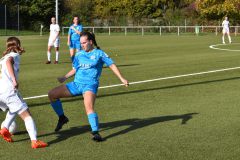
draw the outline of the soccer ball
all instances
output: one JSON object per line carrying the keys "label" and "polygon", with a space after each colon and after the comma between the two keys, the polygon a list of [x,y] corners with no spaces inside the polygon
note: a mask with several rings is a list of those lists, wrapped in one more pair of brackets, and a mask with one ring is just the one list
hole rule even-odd
{"label": "soccer ball", "polygon": [[[12,134],[16,133],[17,129],[17,126],[16,121],[13,121],[9,128],[9,132]],[[4,120],[1,125],[1,130],[4,126],[2,125],[4,124]]]}

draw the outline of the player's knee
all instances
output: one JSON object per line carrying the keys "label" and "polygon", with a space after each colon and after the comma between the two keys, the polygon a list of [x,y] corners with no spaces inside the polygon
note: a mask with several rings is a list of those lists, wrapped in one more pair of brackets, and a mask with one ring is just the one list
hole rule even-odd
{"label": "player's knee", "polygon": [[49,101],[54,101],[55,94],[53,90],[50,90],[48,93],[48,98],[51,100]]}

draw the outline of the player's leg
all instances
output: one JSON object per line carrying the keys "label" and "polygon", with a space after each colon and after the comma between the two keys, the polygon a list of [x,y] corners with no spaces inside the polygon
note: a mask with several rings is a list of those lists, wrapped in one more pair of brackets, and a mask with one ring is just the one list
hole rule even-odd
{"label": "player's leg", "polygon": [[60,98],[63,98],[72,97],[72,94],[71,94],[66,86],[67,85],[62,85],[60,86],[59,86],[49,91],[48,96],[50,100],[52,108],[53,108],[55,112],[58,116],[59,118],[58,123],[55,129],[55,131],[59,131],[62,127],[65,124],[69,121],[67,117],[64,114],[64,113],[61,101],[60,102]]}
{"label": "player's leg", "polygon": [[56,39],[54,43],[55,50],[56,56],[54,64],[58,64],[59,58],[59,50],[60,40],[58,39]]}
{"label": "player's leg", "polygon": [[0,135],[2,135],[3,139],[8,142],[13,142],[12,138],[10,137],[12,136],[10,132],[9,133],[9,128],[12,123],[15,119],[16,117],[16,113],[12,113],[8,111],[6,115],[6,117],[3,123],[3,127],[0,131]]}
{"label": "player's leg", "polygon": [[29,111],[27,106],[23,108],[18,112],[18,113],[20,117],[21,117],[25,124],[25,126],[31,140],[31,144],[32,148],[36,149],[37,148],[42,148],[47,146],[48,144],[42,141],[38,140],[37,139],[37,131],[35,123],[30,113],[30,111]]}
{"label": "player's leg", "polygon": [[230,32],[227,32],[229,43],[232,43],[231,36],[230,37]]}
{"label": "player's leg", "polygon": [[47,60],[46,64],[50,64],[51,62],[51,50],[52,46],[50,45],[48,45],[47,56]]}
{"label": "player's leg", "polygon": [[54,64],[58,64],[59,60],[59,47],[55,47],[56,57]]}
{"label": "player's leg", "polygon": [[84,104],[87,116],[88,116],[88,120],[92,130],[93,140],[98,142],[103,141],[103,140],[99,133],[99,125],[98,116],[96,112],[94,110],[94,105],[96,97],[96,94],[91,91],[87,91],[83,94],[84,100]]}
{"label": "player's leg", "polygon": [[12,113],[8,111],[6,115],[5,119],[3,123],[3,127],[7,128],[8,130],[10,126],[15,119],[17,114],[16,113]]}
{"label": "player's leg", "polygon": [[222,43],[225,44],[225,37],[224,39],[225,35],[225,29],[223,29],[222,34]]}

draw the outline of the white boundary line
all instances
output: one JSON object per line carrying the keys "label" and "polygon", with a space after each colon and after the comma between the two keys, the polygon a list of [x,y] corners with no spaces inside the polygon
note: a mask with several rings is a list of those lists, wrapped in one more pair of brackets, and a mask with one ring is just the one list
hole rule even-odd
{"label": "white boundary line", "polygon": [[[240,50],[236,50],[228,49],[218,48],[218,46],[224,46],[228,44],[216,44],[214,45],[210,45],[209,48],[219,50],[228,51],[232,51],[239,52]],[[232,43],[235,44],[240,44],[238,43]]]}
{"label": "white boundary line", "polygon": [[[132,82],[129,83],[130,85],[144,83],[158,81],[170,79],[174,79],[177,78],[193,76],[197,75],[201,75],[205,74],[221,72],[226,71],[235,70],[240,69],[240,65],[239,67],[226,68],[215,70],[208,71],[195,73],[185,74],[181,75],[173,76],[166,77],[153,79],[140,81]],[[110,88],[121,86],[125,85],[123,84],[114,84],[116,85],[112,85],[99,87],[99,89]],[[40,96],[36,96],[23,98],[24,100],[40,98],[49,96],[47,95],[38,95]]]}

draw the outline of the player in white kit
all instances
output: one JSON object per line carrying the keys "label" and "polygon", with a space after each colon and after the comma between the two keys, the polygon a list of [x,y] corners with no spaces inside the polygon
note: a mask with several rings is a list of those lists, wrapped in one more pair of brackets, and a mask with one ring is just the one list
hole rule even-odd
{"label": "player in white kit", "polygon": [[51,18],[51,22],[52,24],[50,26],[50,34],[48,42],[48,47],[47,56],[48,60],[47,60],[46,64],[50,64],[51,62],[51,49],[54,45],[55,49],[56,55],[56,60],[55,58],[54,64],[58,64],[59,54],[59,47],[60,41],[59,36],[60,28],[58,24],[56,24],[56,18],[54,17]]}
{"label": "player in white kit", "polygon": [[25,123],[25,126],[31,140],[31,145],[33,149],[47,147],[47,143],[37,140],[37,133],[35,123],[31,115],[27,105],[23,100],[18,91],[18,77],[20,60],[20,56],[25,50],[21,48],[21,44],[19,39],[15,37],[8,37],[6,44],[6,50],[3,54],[3,56],[0,60],[0,108],[4,111],[9,110],[5,119],[3,128],[0,131],[0,135],[5,141],[9,142],[13,142],[11,133],[8,131],[9,127],[14,120],[16,115],[19,115]]}
{"label": "player in white kit", "polygon": [[227,34],[229,42],[230,43],[232,43],[230,35],[229,26],[229,24],[228,17],[225,17],[225,19],[222,23],[223,30],[222,31],[222,35],[223,33],[222,38],[222,43],[225,44],[225,39],[224,39],[226,34]]}

